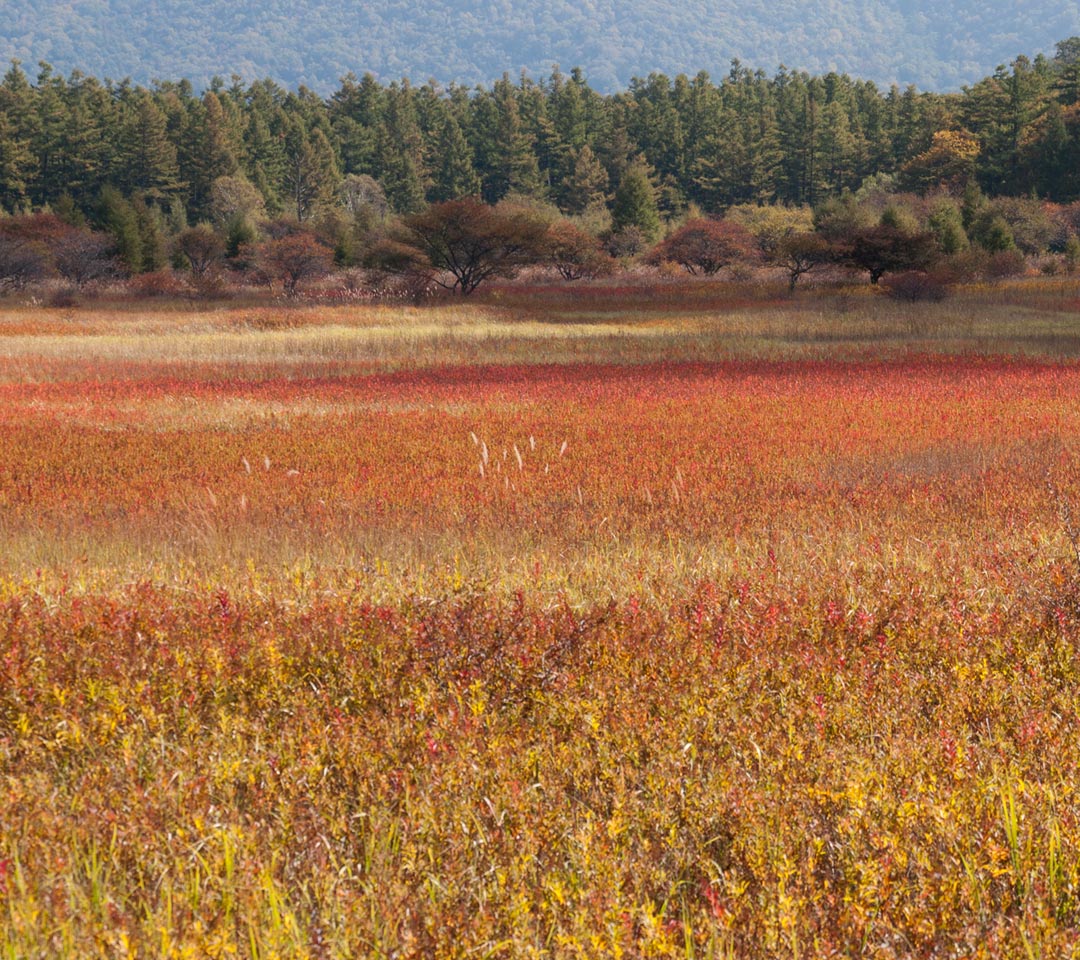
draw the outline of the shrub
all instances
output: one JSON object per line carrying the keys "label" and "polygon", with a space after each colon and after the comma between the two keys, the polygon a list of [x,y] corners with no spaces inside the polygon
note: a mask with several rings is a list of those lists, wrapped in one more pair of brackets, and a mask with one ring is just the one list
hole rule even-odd
{"label": "shrub", "polygon": [[1064,263],[1066,272],[1070,275],[1074,274],[1080,264],[1080,240],[1074,234],[1067,239],[1064,248]]}
{"label": "shrub", "polygon": [[79,305],[78,291],[70,287],[64,287],[55,291],[49,299],[49,306],[55,308],[73,308]]}
{"label": "shrub", "polygon": [[936,264],[934,271],[944,282],[953,284],[973,281],[986,274],[989,255],[982,247],[974,246],[950,256],[945,257]]}
{"label": "shrub", "polygon": [[922,302],[940,302],[948,296],[949,287],[940,274],[933,274],[923,271],[908,271],[895,274],[889,278],[885,285],[889,298],[909,303]]}
{"label": "shrub", "polygon": [[186,292],[186,285],[170,268],[134,275],[127,283],[127,290],[137,298],[162,298],[183,297]]}
{"label": "shrub", "polygon": [[1027,263],[1023,253],[1016,249],[996,251],[991,254],[987,262],[985,272],[988,279],[999,280],[1022,275],[1026,272]]}

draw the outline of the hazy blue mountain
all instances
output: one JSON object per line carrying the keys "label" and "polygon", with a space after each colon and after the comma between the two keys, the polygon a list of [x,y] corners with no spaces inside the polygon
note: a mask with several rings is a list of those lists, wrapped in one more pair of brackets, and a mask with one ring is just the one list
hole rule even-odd
{"label": "hazy blue mountain", "polygon": [[291,87],[301,83],[327,94],[346,72],[372,72],[382,81],[408,76],[415,81],[481,83],[522,69],[539,78],[553,65],[582,67],[593,86],[605,91],[625,87],[634,75],[725,72],[732,57],[772,74],[780,64],[817,73],[833,69],[884,83],[914,83],[923,89],[952,90],[983,76],[1022,53],[1052,52],[1055,42],[1080,33],[1080,3],[1075,0],[957,0],[948,4],[929,0],[532,0],[368,0],[362,3],[341,0],[1,0],[0,5],[0,59],[20,58],[30,72],[43,59],[65,73],[74,69],[119,80],[190,79],[200,88],[214,75],[240,74],[246,81],[270,77]]}

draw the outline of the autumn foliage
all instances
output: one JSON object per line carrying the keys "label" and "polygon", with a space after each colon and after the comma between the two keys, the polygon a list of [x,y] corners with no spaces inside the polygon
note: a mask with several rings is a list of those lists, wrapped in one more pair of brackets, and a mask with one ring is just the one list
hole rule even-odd
{"label": "autumn foliage", "polygon": [[542,257],[547,226],[527,209],[508,204],[491,206],[476,198],[467,197],[433,204],[424,211],[405,217],[400,235],[374,251],[373,262],[392,270],[412,272],[426,268],[437,283],[466,295],[471,293],[485,281],[498,277],[512,277],[524,265],[538,261]]}
{"label": "autumn foliage", "polygon": [[[1080,497],[1076,363],[976,355],[635,362],[608,330],[576,363],[401,363],[376,357],[388,327],[418,313],[448,350],[450,322],[489,308],[474,300],[450,313],[377,309],[325,317],[298,309],[239,313],[210,335],[202,314],[164,351],[160,315],[121,316],[123,350],[102,354],[119,336],[94,314],[5,313],[5,330],[37,359],[0,361],[0,807],[0,940],[10,954],[182,956],[850,956],[873,944],[883,955],[1062,956],[1076,948],[1080,903],[1080,822],[1074,815],[1080,759],[1080,589],[1059,509]],[[296,351],[346,319],[374,324],[366,353],[334,344],[319,364]],[[279,354],[282,321],[307,322]],[[640,307],[647,331],[670,320]]]}
{"label": "autumn foliage", "polygon": [[543,241],[544,259],[552,265],[560,277],[565,280],[594,279],[613,273],[615,268],[614,261],[602,248],[598,240],[586,231],[567,220],[561,220],[548,227],[546,236]]}
{"label": "autumn foliage", "polygon": [[756,247],[753,237],[745,227],[737,222],[702,218],[689,221],[655,247],[649,255],[650,261],[656,263],[668,261],[680,264],[688,273],[710,276],[717,273],[724,267],[736,262],[749,262],[753,260]]}
{"label": "autumn foliage", "polygon": [[295,230],[265,241],[256,248],[255,257],[259,270],[272,281],[280,282],[286,295],[293,296],[297,294],[302,283],[324,276],[331,271],[333,261],[332,252],[312,234],[304,230]]}

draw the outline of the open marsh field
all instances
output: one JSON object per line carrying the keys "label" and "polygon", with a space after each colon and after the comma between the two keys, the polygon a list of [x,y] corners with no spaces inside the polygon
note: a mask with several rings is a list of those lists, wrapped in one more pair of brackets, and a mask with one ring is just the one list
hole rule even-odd
{"label": "open marsh field", "polygon": [[943,304],[900,304],[862,290],[771,301],[707,283],[674,292],[596,287],[576,295],[507,285],[475,300],[413,307],[95,304],[64,310],[4,303],[0,315],[0,946],[8,957],[1055,957],[1080,953],[1080,564],[1073,524],[1080,524],[1080,289],[1060,280],[965,290]]}

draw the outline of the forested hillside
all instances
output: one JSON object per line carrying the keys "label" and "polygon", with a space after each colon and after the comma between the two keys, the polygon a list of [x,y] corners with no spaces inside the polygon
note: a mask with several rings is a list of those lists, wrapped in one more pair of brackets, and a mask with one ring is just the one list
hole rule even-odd
{"label": "forested hillside", "polygon": [[145,83],[157,78],[186,76],[200,89],[215,75],[238,74],[248,82],[269,77],[288,86],[305,84],[325,95],[348,72],[372,72],[385,82],[406,76],[472,85],[491,82],[505,71],[542,76],[557,62],[565,69],[580,65],[595,88],[609,93],[650,72],[722,71],[733,57],[771,73],[782,64],[817,73],[849,72],[880,83],[914,83],[926,89],[955,90],[1023,51],[1049,52],[1057,39],[1080,33],[1080,4],[1055,0],[957,0],[946,5],[926,0],[603,0],[582,4],[559,0],[530,4],[491,0],[374,0],[364,4],[302,0],[5,0],[0,27],[0,59],[19,58],[30,65],[44,59],[63,71],[77,70]]}

